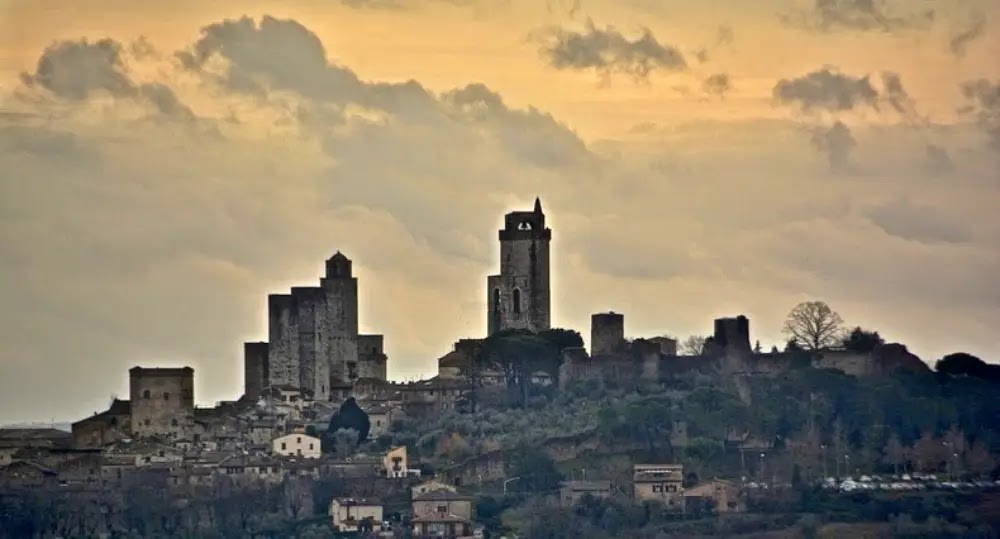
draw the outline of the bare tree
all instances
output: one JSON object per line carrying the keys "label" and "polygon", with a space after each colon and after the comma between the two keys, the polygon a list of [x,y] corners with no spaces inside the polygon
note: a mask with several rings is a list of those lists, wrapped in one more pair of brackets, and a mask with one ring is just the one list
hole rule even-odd
{"label": "bare tree", "polygon": [[798,304],[788,315],[784,324],[783,332],[803,347],[810,350],[817,350],[837,344],[842,337],[842,327],[843,319],[825,303],[821,301],[811,301]]}
{"label": "bare tree", "polygon": [[680,343],[680,351],[682,355],[693,356],[703,355],[706,338],[702,336],[692,335],[687,338]]}

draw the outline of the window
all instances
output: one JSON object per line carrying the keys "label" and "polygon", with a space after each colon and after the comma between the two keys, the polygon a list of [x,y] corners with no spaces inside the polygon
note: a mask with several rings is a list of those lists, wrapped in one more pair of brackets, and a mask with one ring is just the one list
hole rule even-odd
{"label": "window", "polygon": [[171,425],[175,427],[178,426],[178,421],[176,418],[172,418],[174,419],[171,419]]}
{"label": "window", "polygon": [[447,505],[438,505],[437,508],[437,512],[440,513],[447,513],[448,511]]}
{"label": "window", "polygon": [[302,442],[302,438],[301,437],[297,437],[296,443],[299,444],[303,443]]}
{"label": "window", "polygon": [[501,303],[501,292],[499,288],[495,288],[493,295],[493,306],[495,312],[499,312]]}
{"label": "window", "polygon": [[150,391],[148,390],[144,390],[142,394],[142,397],[145,399],[149,399],[150,397]]}
{"label": "window", "polygon": [[309,450],[313,450],[313,445],[311,442],[309,445]]}
{"label": "window", "polygon": [[516,315],[520,314],[521,310],[521,294],[520,290],[515,288],[512,295],[512,306],[514,314]]}
{"label": "window", "polygon": [[151,422],[148,418],[144,420],[144,424],[145,426],[149,426]]}
{"label": "window", "polygon": [[656,493],[663,492],[663,486],[661,485],[653,485],[652,488],[652,492]]}
{"label": "window", "polygon": [[163,400],[165,401],[169,400],[169,392],[164,392],[163,395]]}
{"label": "window", "polygon": [[381,426],[381,420],[376,420],[376,426]]}
{"label": "window", "polygon": [[281,445],[281,450],[286,450],[286,443],[282,442]]}

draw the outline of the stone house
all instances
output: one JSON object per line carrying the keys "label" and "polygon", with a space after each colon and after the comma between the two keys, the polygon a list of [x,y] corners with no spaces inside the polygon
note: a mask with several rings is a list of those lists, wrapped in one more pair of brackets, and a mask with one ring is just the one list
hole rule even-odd
{"label": "stone house", "polygon": [[123,400],[115,398],[112,402],[108,410],[73,423],[71,427],[74,447],[79,448],[100,448],[121,441],[129,436],[131,425],[131,405],[129,400]]}
{"label": "stone house", "polygon": [[272,450],[275,455],[290,457],[295,456],[305,458],[320,458],[321,454],[321,439],[302,433],[292,433],[276,438],[272,442]]}
{"label": "stone house", "polygon": [[379,501],[370,499],[340,498],[335,498],[330,503],[329,512],[334,530],[340,532],[358,532],[363,527],[366,520],[372,525],[371,531],[380,530],[383,519],[383,506]]}
{"label": "stone house", "polygon": [[745,500],[741,489],[735,482],[719,479],[714,479],[711,481],[705,482],[685,490],[684,495],[687,505],[691,505],[695,499],[710,503],[716,513],[741,512],[746,511]]}
{"label": "stone house", "polygon": [[412,508],[414,531],[418,536],[459,537],[467,536],[471,533],[473,508],[473,498],[459,494],[446,488],[424,493],[415,497],[412,502]]}
{"label": "stone house", "polygon": [[560,493],[560,502],[563,507],[573,507],[584,497],[588,495],[600,499],[605,499],[611,497],[613,490],[610,480],[596,480],[592,481],[566,481],[561,484]]}
{"label": "stone house", "polygon": [[637,503],[648,500],[660,502],[669,509],[679,511],[684,511],[683,465],[677,464],[635,464],[633,476],[634,492],[634,498]]}
{"label": "stone house", "polygon": [[370,437],[376,438],[389,432],[393,421],[397,411],[391,406],[384,404],[378,404],[369,407],[367,411],[370,424]]}
{"label": "stone house", "polygon": [[25,488],[42,488],[53,487],[58,484],[58,475],[56,471],[38,463],[30,461],[17,460],[0,469],[0,489]]}

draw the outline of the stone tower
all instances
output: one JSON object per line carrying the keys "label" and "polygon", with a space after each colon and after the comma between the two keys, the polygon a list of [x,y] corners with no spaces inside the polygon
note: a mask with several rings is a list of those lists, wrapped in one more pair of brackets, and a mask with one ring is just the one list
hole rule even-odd
{"label": "stone tower", "polygon": [[192,424],[194,412],[194,372],[191,367],[175,368],[145,368],[136,366],[129,370],[129,385],[131,408],[131,432],[137,437],[157,435],[178,438],[186,436]]}
{"label": "stone tower", "polygon": [[551,230],[545,227],[545,216],[542,210],[540,199],[536,198],[533,211],[517,211],[506,214],[504,228],[499,231],[501,258],[501,274],[488,276],[488,335],[507,329],[527,329],[536,332],[550,328],[551,321],[550,300],[549,249]]}
{"label": "stone tower", "polygon": [[613,312],[592,314],[591,327],[591,356],[610,355],[623,352],[625,348],[624,323],[624,315]]}
{"label": "stone tower", "polygon": [[316,322],[321,336],[319,348],[323,351],[321,355],[327,358],[329,363],[329,379],[341,382],[350,382],[358,377],[358,281],[352,274],[352,261],[338,251],[326,263],[326,275],[321,280],[321,287],[325,295],[325,309],[318,311]]}

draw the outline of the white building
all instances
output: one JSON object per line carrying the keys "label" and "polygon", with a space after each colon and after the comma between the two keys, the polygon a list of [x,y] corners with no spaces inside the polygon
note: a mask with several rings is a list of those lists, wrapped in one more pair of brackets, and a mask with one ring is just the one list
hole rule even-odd
{"label": "white building", "polygon": [[320,439],[303,433],[292,433],[274,439],[272,442],[272,450],[274,454],[284,456],[293,456],[307,458],[320,458],[321,454],[321,443]]}
{"label": "white building", "polygon": [[365,525],[366,518],[372,524],[372,531],[379,530],[383,519],[383,508],[381,504],[373,500],[348,498],[335,498],[331,501],[329,512],[335,531],[348,532],[356,532]]}

